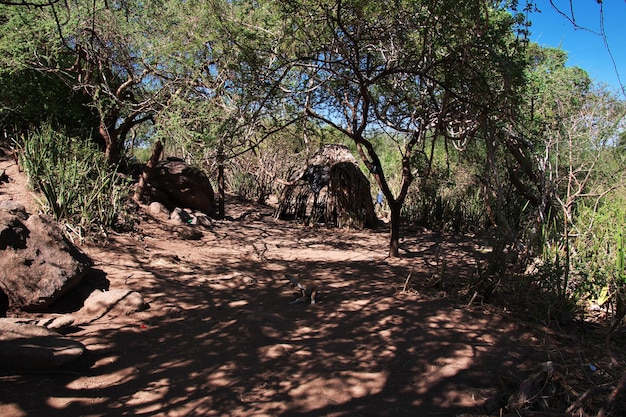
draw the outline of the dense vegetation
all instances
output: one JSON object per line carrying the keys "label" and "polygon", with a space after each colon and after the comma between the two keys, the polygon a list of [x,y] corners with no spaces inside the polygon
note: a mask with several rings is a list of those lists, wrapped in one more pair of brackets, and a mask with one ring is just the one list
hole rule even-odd
{"label": "dense vegetation", "polygon": [[[517,11],[517,2],[436,0],[383,2],[371,0],[319,0],[255,1],[195,0],[99,1],[69,0],[62,2],[0,2],[0,127],[3,140],[20,149],[33,186],[43,193],[46,208],[69,228],[80,233],[122,226],[129,220],[123,201],[129,194],[121,175],[131,157],[145,161],[155,140],[164,143],[167,154],[179,156],[207,172],[216,183],[222,203],[225,189],[261,203],[280,190],[282,181],[322,144],[345,143],[358,155],[372,185],[372,195],[383,193],[390,226],[389,256],[400,256],[401,224],[418,225],[449,232],[482,234],[492,240],[494,250],[490,262],[481,268],[468,294],[511,304],[522,301],[543,320],[568,318],[584,303],[592,301],[611,309],[616,324],[624,317],[626,292],[624,182],[626,157],[625,102],[613,91],[593,83],[583,69],[566,66],[567,53],[528,42],[527,10]],[[530,288],[543,296],[526,300]]]}

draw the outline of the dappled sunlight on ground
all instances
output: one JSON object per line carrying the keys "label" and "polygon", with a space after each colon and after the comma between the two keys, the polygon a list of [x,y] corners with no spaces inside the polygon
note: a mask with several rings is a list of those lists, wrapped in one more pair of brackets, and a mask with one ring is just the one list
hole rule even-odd
{"label": "dappled sunlight on ground", "polygon": [[[112,235],[108,245],[84,247],[111,288],[128,288],[143,294],[151,309],[128,316],[107,316],[75,329],[69,336],[86,344],[88,352],[82,360],[61,374],[10,376],[0,378],[2,397],[0,411],[3,416],[93,415],[208,416],[383,416],[422,415],[455,416],[461,413],[479,413],[486,398],[497,393],[500,375],[506,372],[525,372],[548,357],[539,340],[534,340],[507,318],[491,312],[466,310],[425,285],[436,272],[442,257],[446,257],[447,277],[451,284],[472,274],[479,251],[470,238],[447,241],[445,237],[428,232],[403,238],[403,259],[386,259],[387,237],[385,230],[351,231],[302,227],[263,216],[260,220],[239,219],[218,222],[197,241],[174,240],[156,221],[142,223],[142,236]],[[317,281],[321,291],[318,305],[288,304],[296,297],[284,274]],[[409,290],[404,291],[409,276]]]}

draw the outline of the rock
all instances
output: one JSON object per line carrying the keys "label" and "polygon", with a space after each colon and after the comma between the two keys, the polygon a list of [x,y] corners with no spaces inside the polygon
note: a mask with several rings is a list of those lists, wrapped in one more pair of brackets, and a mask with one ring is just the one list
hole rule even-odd
{"label": "rock", "polygon": [[24,205],[14,200],[4,200],[0,202],[0,211],[5,211],[18,216],[22,220],[26,220],[29,216]]}
{"label": "rock", "polygon": [[75,318],[67,313],[62,315],[55,315],[50,317],[37,319],[38,318],[8,318],[0,319],[0,321],[7,322],[12,322],[18,324],[29,324],[47,328],[63,335],[67,329],[74,324]]}
{"label": "rock", "polygon": [[74,324],[75,320],[74,316],[67,314],[63,314],[65,315],[56,316],[39,320],[37,325],[42,326],[55,331],[61,334],[63,334]]}
{"label": "rock", "polygon": [[193,168],[180,159],[176,158],[169,158],[158,163],[154,168],[149,180],[149,191],[157,200],[163,193],[169,201],[164,203],[168,203],[172,206],[179,206],[186,207],[203,212],[210,215],[214,213],[214,193],[209,179],[203,172],[198,169]]}
{"label": "rock", "polygon": [[140,294],[134,291],[122,289],[115,289],[108,291],[95,291],[86,299],[83,307],[75,314],[78,324],[84,324],[92,322],[106,315],[116,316],[123,315],[130,315],[136,312],[143,311],[149,308],[149,306]]}
{"label": "rock", "polygon": [[192,218],[190,214],[188,212],[177,207],[172,211],[170,215],[170,219],[173,223],[180,224],[191,224],[192,222]]}
{"label": "rock", "polygon": [[207,228],[209,228],[213,226],[213,222],[211,218],[205,214],[200,212],[196,212],[194,213],[193,214],[192,221],[191,225],[198,225],[203,226]]}
{"label": "rock", "polygon": [[6,211],[0,211],[0,250],[6,250],[7,248],[22,249],[26,249],[26,242],[30,233],[19,217]]}
{"label": "rock", "polygon": [[28,371],[46,371],[56,369],[79,358],[85,350],[85,346],[78,342],[62,336],[56,332],[41,326],[25,323],[16,323],[8,319],[0,319],[0,369],[6,369]]}
{"label": "rock", "polygon": [[201,231],[200,231],[195,228],[188,225],[181,224],[171,227],[171,232],[173,236],[179,239],[184,240],[197,240],[201,239],[203,235]]}
{"label": "rock", "polygon": [[167,304],[162,307],[162,309],[163,315],[165,319],[171,318],[182,317],[184,313],[184,309],[178,305],[174,304]]}
{"label": "rock", "polygon": [[256,284],[257,282],[258,281],[254,278],[249,276],[243,276],[242,275],[241,280],[246,286],[252,286]]}
{"label": "rock", "polygon": [[278,205],[280,201],[278,196],[274,194],[272,194],[267,197],[266,204],[276,207]]}
{"label": "rock", "polygon": [[32,215],[25,221],[18,215],[0,209],[0,288],[7,296],[10,309],[17,309],[31,312],[44,311],[59,298],[78,285],[90,268],[90,260],[64,236],[58,225],[49,217],[42,215]]}
{"label": "rock", "polygon": [[[172,223],[176,225],[181,225],[202,226],[208,228],[213,225],[212,219],[203,212],[195,211],[188,209],[175,208],[171,213],[169,220]],[[201,237],[201,232],[199,236],[197,231],[190,234],[181,234],[186,236],[188,235],[192,237],[184,237],[187,239],[197,239]]]}
{"label": "rock", "polygon": [[557,392],[556,388],[550,385],[553,383],[553,376],[556,372],[554,364],[551,360],[537,365],[532,373],[520,385],[519,389],[509,396],[507,408],[510,410],[519,410],[523,408],[529,408],[533,403],[538,402],[543,398],[540,394],[544,393]]}
{"label": "rock", "polygon": [[165,218],[169,218],[170,216],[170,211],[161,203],[156,201],[149,204],[148,211],[153,215],[159,217]]}

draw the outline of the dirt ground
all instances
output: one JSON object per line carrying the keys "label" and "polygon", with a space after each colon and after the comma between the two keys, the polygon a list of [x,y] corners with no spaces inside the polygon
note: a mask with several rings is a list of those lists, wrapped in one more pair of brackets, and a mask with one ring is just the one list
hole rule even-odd
{"label": "dirt ground", "polygon": [[[462,302],[447,298],[435,284],[442,258],[446,261],[445,285],[454,286],[475,272],[477,260],[487,251],[480,242],[469,237],[451,237],[423,230],[404,233],[401,259],[387,259],[387,229],[355,231],[307,227],[273,219],[272,209],[231,200],[227,206],[227,220],[217,221],[197,240],[177,239],[165,223],[145,216],[136,234],[111,234],[106,245],[85,244],[80,247],[94,260],[94,271],[86,280],[100,287],[131,289],[141,293],[151,308],[128,316],[106,316],[90,324],[74,328],[68,336],[83,343],[88,351],[79,362],[56,374],[0,375],[0,415],[5,417],[34,416],[436,416],[483,415],[485,402],[519,383],[540,363],[574,354],[564,342],[547,330],[538,330],[488,306],[465,307]],[[0,199],[14,198],[25,202],[31,211],[37,211],[24,179],[11,159],[5,159],[0,166],[12,180],[0,186]],[[283,274],[316,281],[323,290],[318,304],[288,304],[295,296]],[[588,359],[579,351],[577,361],[585,367]]]}

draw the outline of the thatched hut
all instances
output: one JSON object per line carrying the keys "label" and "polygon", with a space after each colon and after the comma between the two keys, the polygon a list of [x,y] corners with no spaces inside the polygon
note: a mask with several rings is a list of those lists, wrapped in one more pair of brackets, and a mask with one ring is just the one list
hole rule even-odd
{"label": "thatched hut", "polygon": [[276,218],[301,220],[310,224],[319,223],[324,223],[331,226],[357,228],[373,227],[376,222],[369,181],[359,168],[356,160],[347,147],[340,145],[325,145],[308,160],[306,166],[294,174],[287,185],[283,189],[276,214]]}

